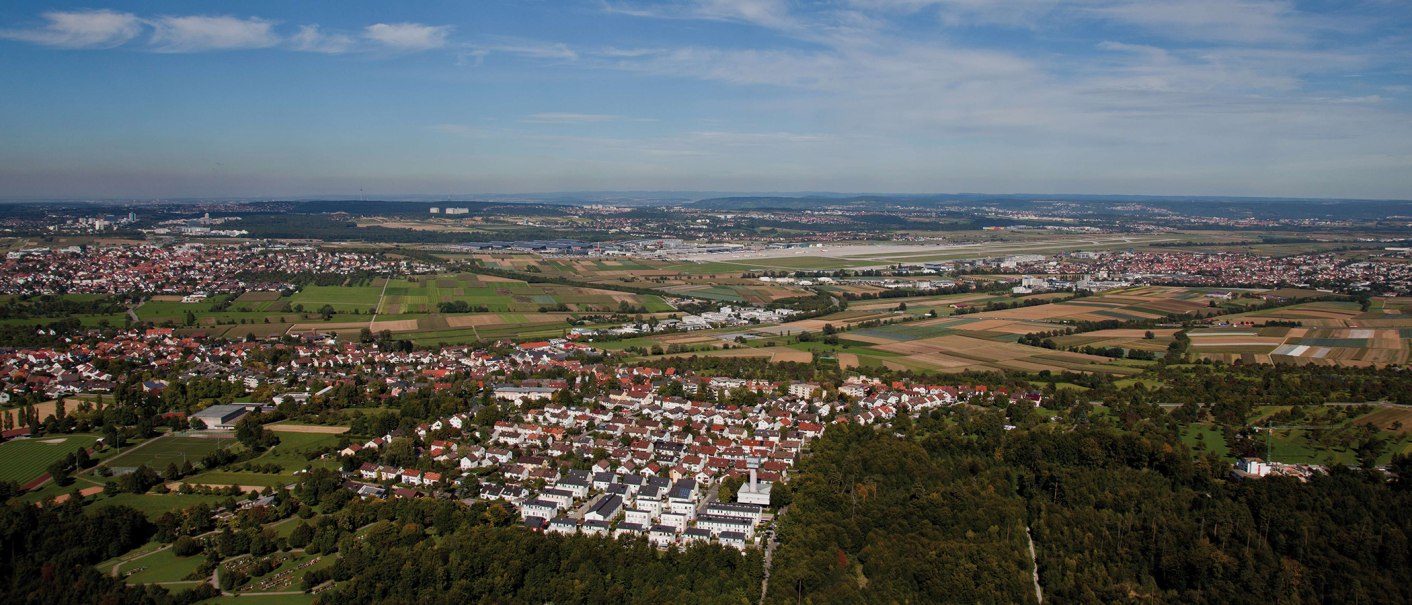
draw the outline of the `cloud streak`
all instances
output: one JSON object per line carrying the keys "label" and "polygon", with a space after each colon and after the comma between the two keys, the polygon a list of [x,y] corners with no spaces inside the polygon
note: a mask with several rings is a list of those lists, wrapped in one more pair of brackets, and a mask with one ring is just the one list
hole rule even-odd
{"label": "cloud streak", "polygon": [[35,29],[14,29],[0,30],[0,38],[59,48],[79,49],[90,48],[111,48],[127,43],[139,35],[142,30],[142,22],[136,15],[108,10],[66,12],[62,11],[45,12],[42,16],[48,22],[45,26]]}
{"label": "cloud streak", "polygon": [[363,37],[391,49],[405,51],[424,51],[446,47],[452,28],[448,26],[433,26],[415,23],[379,23],[366,27]]}
{"label": "cloud streak", "polygon": [[334,33],[325,33],[316,25],[306,25],[301,27],[298,33],[290,37],[288,41],[292,49],[305,52],[312,52],[326,54],[341,54],[353,51],[357,46],[357,41],[349,35]]}
{"label": "cloud streak", "polygon": [[292,32],[281,33],[278,21],[255,17],[246,18],[224,15],[170,15],[143,17],[131,13],[108,10],[50,11],[40,15],[46,22],[43,26],[27,29],[0,29],[0,40],[10,40],[55,48],[76,49],[103,49],[119,47],[145,38],[145,50],[162,53],[190,53],[275,48],[332,55],[379,50],[418,52],[447,48],[451,45],[452,26],[403,22],[373,24],[359,31],[358,35],[326,30],[316,24],[302,25]]}
{"label": "cloud streak", "polygon": [[150,21],[153,31],[149,43],[154,51],[168,53],[181,53],[267,48],[279,45],[282,39],[273,32],[274,22],[257,18],[240,18],[228,16],[165,16]]}

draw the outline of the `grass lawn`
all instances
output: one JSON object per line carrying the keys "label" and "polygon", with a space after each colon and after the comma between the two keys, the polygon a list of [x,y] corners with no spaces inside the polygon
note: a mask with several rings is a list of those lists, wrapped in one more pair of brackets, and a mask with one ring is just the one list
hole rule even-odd
{"label": "grass lawn", "polygon": [[279,464],[284,470],[277,474],[236,471],[213,470],[188,477],[185,481],[194,484],[273,486],[287,485],[295,481],[295,472],[312,466],[330,465],[333,461],[309,460],[304,453],[338,444],[339,435],[320,433],[279,432],[280,443],[248,462],[252,464]]}
{"label": "grass lawn", "polygon": [[1223,433],[1215,427],[1205,424],[1197,424],[1186,427],[1181,434],[1182,441],[1196,453],[1205,452],[1211,452],[1218,453],[1232,462],[1234,458],[1230,455]]}
{"label": "grass lawn", "polygon": [[1115,381],[1113,385],[1119,388],[1124,388],[1135,385],[1141,384],[1149,390],[1153,390],[1161,388],[1164,384],[1163,382],[1155,379],[1137,378],[1129,378]]}
{"label": "grass lawn", "polygon": [[1055,382],[1055,389],[1061,389],[1079,391],[1086,391],[1090,388],[1074,383],[1068,382]]}
{"label": "grass lawn", "polygon": [[205,559],[199,554],[188,557],[179,557],[175,555],[174,550],[170,548],[123,564],[119,568],[120,577],[124,577],[129,584],[187,581],[189,575],[195,571]]}
{"label": "grass lawn", "polygon": [[158,541],[154,540],[145,544],[139,546],[127,552],[99,563],[94,567],[102,573],[106,575],[110,573],[113,566],[132,558],[148,554],[154,552],[166,545]]}
{"label": "grass lawn", "polygon": [[81,447],[92,447],[99,435],[89,434],[73,434],[71,435],[47,436],[36,439],[25,439],[15,440],[0,444],[0,480],[16,481],[22,485],[46,472],[48,466],[74,452]]}

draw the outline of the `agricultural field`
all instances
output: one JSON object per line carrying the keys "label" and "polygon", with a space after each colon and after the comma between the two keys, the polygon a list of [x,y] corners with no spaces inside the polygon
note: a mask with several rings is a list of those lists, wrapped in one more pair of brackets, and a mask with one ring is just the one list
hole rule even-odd
{"label": "agricultural field", "polygon": [[[1272,321],[1283,322],[1296,321],[1306,327],[1332,328],[1355,327],[1401,327],[1404,322],[1406,326],[1412,327],[1412,314],[1403,314],[1404,305],[1412,302],[1399,300],[1389,304],[1384,300],[1382,308],[1363,312],[1357,302],[1325,301],[1302,303],[1271,309],[1222,316],[1216,319],[1227,323],[1259,325]],[[1377,325],[1386,322],[1394,324],[1390,326]]]}
{"label": "agricultural field", "polygon": [[[1367,312],[1350,302],[1311,302],[1258,311],[1244,311],[1267,302],[1260,296],[1272,294],[1290,301],[1323,295],[1309,290],[1250,291],[1231,298],[1212,296],[1214,289],[1153,286],[1142,286],[1078,298],[1057,292],[1017,297],[1006,294],[975,293],[853,301],[847,310],[821,317],[721,334],[696,333],[683,339],[651,336],[603,345],[609,349],[679,345],[688,354],[774,358],[768,347],[775,345],[795,346],[792,338],[802,332],[821,333],[828,324],[839,330],[840,344],[822,350],[807,342],[809,352],[830,354],[846,366],[951,371],[970,369],[1102,372],[1134,376],[1151,363],[1064,352],[1069,347],[1116,348],[1162,354],[1174,340],[1178,327],[1108,329],[1053,337],[1059,351],[1018,344],[1021,335],[1059,330],[1078,322],[1115,321],[1160,321],[1173,314],[1195,320],[1218,312],[1207,321],[1235,326],[1190,329],[1191,352],[1199,358],[1266,363],[1291,361],[1361,365],[1406,364],[1409,359],[1408,340],[1412,335],[1412,300],[1375,299]],[[1301,320],[1308,317],[1337,318],[1339,328],[1251,327],[1250,322]],[[1028,300],[1055,301],[1001,310],[954,314],[961,307],[979,308],[994,302],[1022,303]],[[748,337],[747,347],[715,352],[699,350],[719,347],[738,333]]]}
{"label": "agricultural field", "polygon": [[[1135,329],[1122,329],[1102,330],[1055,337],[1055,344],[1061,347],[1077,347],[1090,346],[1100,348],[1118,347],[1128,350],[1138,350],[1156,353],[1165,352],[1172,341],[1177,328],[1155,328],[1151,330]],[[1147,338],[1148,333],[1152,333],[1152,338]]]}
{"label": "agricultural field", "polygon": [[378,312],[392,315],[436,312],[441,303],[465,302],[472,307],[483,307],[494,313],[534,313],[546,308],[581,312],[615,312],[625,303],[633,308],[641,307],[650,312],[670,311],[671,307],[659,297],[554,284],[534,284],[492,276],[466,273],[453,275],[425,276],[390,280],[378,306]]}
{"label": "agricultural field", "polygon": [[759,305],[781,299],[810,295],[810,290],[790,285],[766,283],[745,275],[749,272],[763,270],[808,269],[804,267],[778,267],[729,262],[692,262],[643,259],[547,259],[529,255],[476,255],[475,259],[488,267],[506,270],[538,272],[548,277],[561,277],[587,283],[651,288],[688,296],[731,304],[745,303]]}
{"label": "agricultural field", "polygon": [[[275,292],[248,292],[236,297],[215,297],[199,303],[183,303],[173,297],[155,297],[136,309],[140,319],[179,328],[179,333],[242,338],[249,336],[263,338],[303,332],[334,333],[352,337],[366,328],[375,332],[389,331],[420,344],[458,344],[520,336],[525,325],[552,326],[556,329],[530,330],[543,337],[562,336],[565,319],[574,314],[622,311],[624,306],[649,313],[670,313],[674,308],[661,297],[554,284],[531,284],[516,280],[467,273],[372,281],[372,286],[308,286],[286,298]],[[441,314],[440,303],[464,303],[474,312]],[[327,306],[334,311],[327,319],[319,313]],[[186,324],[190,313],[195,323]]]}
{"label": "agricultural field", "polygon": [[[981,312],[974,315],[995,319],[1030,320],[1047,322],[1156,320],[1172,314],[1195,314],[1209,312],[1216,299],[1210,298],[1203,291],[1178,287],[1145,286],[1106,292],[1102,294],[1054,303],[990,312]],[[1263,301],[1257,299],[1238,299],[1231,304],[1240,304],[1243,300],[1253,305]]]}
{"label": "agricultural field", "polygon": [[1397,329],[1319,328],[1290,328],[1282,327],[1251,330],[1212,329],[1191,332],[1192,350],[1208,358],[1232,361],[1231,357],[1238,355],[1249,361],[1264,362],[1288,362],[1342,365],[1386,365],[1407,363],[1409,355],[1407,341]]}
{"label": "agricultural field", "polygon": [[302,305],[306,311],[312,312],[328,304],[337,312],[351,312],[355,310],[362,312],[377,308],[383,295],[383,279],[374,280],[373,286],[306,286],[289,298],[290,305]]}
{"label": "agricultural field", "polygon": [[23,485],[46,473],[48,466],[81,448],[92,448],[99,435],[87,434],[73,434],[60,436],[13,440],[0,444],[0,481],[14,481]]}

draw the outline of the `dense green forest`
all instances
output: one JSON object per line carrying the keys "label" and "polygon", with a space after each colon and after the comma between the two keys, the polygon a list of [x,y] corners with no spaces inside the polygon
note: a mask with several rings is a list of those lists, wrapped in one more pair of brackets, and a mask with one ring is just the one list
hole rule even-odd
{"label": "dense green forest", "polygon": [[782,523],[767,603],[1034,602],[1024,530],[1030,526],[1037,551],[1037,566],[1045,600],[1062,603],[1403,603],[1412,601],[1412,573],[1408,537],[1412,530],[1412,493],[1406,482],[1388,482],[1382,473],[1336,468],[1305,483],[1281,476],[1249,481],[1229,480],[1229,466],[1212,456],[1193,457],[1163,423],[1142,420],[1128,430],[1044,427],[1006,431],[1001,413],[960,408],[931,413],[890,430],[832,427],[795,477],[795,504]]}
{"label": "dense green forest", "polygon": [[426,539],[416,527],[389,525],[367,532],[364,540],[350,544],[331,571],[337,587],[320,595],[319,603],[604,603],[684,603],[747,604],[758,600],[762,564],[758,550],[743,554],[715,545],[698,545],[683,551],[660,552],[642,539],[619,541],[604,537],[538,535],[518,527],[463,526],[438,539]]}
{"label": "dense green forest", "polygon": [[173,594],[159,586],[128,587],[122,581],[99,572],[93,564],[124,553],[153,537],[155,528],[140,512],[127,507],[111,507],[86,513],[76,499],[69,504],[45,508],[15,503],[0,507],[0,602],[8,604],[32,603],[63,604],[183,604],[213,596],[207,587]]}
{"label": "dense green forest", "polygon": [[[794,502],[780,529],[781,545],[775,555],[766,603],[934,603],[963,601],[977,603],[1035,603],[1024,530],[1025,505],[1013,488],[1009,471],[970,447],[961,447],[953,454],[933,455],[917,442],[890,437],[866,428],[835,427],[819,443],[794,484]],[[990,434],[1001,430],[997,423]]]}

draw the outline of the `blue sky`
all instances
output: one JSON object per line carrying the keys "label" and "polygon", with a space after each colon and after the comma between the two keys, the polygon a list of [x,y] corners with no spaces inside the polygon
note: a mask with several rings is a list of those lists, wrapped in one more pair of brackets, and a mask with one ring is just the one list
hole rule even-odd
{"label": "blue sky", "polygon": [[365,192],[369,195],[668,189],[723,191],[1040,192],[1412,198],[1412,6],[1405,0],[1295,2],[1279,0],[736,0],[444,1],[38,2],[9,0],[0,10],[0,198],[148,198],[190,196],[306,196]]}

